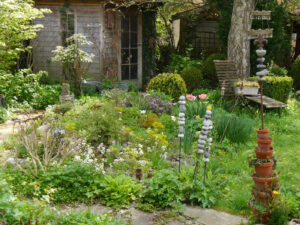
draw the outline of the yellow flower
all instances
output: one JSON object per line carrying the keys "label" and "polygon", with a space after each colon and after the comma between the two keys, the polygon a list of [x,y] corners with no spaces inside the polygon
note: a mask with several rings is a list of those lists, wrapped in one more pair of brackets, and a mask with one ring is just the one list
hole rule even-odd
{"label": "yellow flower", "polygon": [[195,117],[197,121],[198,120],[200,119],[200,115],[198,115]]}
{"label": "yellow flower", "polygon": [[211,110],[213,108],[211,106],[207,106],[207,110]]}
{"label": "yellow flower", "polygon": [[290,172],[287,174],[291,175],[294,173]]}
{"label": "yellow flower", "polygon": [[274,196],[275,195],[278,195],[280,193],[277,191],[273,191]]}

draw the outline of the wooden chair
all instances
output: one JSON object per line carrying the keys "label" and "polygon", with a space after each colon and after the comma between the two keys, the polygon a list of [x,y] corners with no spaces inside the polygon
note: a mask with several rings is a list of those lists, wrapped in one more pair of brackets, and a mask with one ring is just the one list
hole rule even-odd
{"label": "wooden chair", "polygon": [[233,96],[235,95],[234,88],[234,82],[237,82],[239,78],[237,72],[235,62],[228,60],[214,60],[214,63],[216,68],[217,76],[219,81],[219,85],[221,88],[223,83],[225,80],[225,95],[228,96]]}

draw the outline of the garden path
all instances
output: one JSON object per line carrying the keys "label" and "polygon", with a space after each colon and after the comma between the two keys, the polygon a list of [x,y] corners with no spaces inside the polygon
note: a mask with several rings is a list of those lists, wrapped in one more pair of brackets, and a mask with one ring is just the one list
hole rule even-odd
{"label": "garden path", "polygon": [[[176,225],[237,225],[242,224],[247,222],[247,220],[240,216],[232,215],[228,213],[217,211],[213,209],[204,209],[197,207],[186,206],[184,211],[180,216],[175,216],[171,213],[167,211],[159,211],[152,213],[146,213],[138,210],[133,207],[125,210],[121,210],[116,213],[115,217],[129,224],[136,225],[153,225],[157,224]],[[65,210],[78,211],[86,211],[90,210],[91,212],[96,214],[113,213],[112,209],[99,204],[90,206],[80,205],[76,208],[70,208]]]}

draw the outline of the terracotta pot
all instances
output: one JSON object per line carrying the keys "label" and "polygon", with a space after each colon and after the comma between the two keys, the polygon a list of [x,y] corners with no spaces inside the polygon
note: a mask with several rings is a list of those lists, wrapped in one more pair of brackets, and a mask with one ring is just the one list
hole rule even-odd
{"label": "terracotta pot", "polygon": [[255,149],[256,155],[256,157],[259,159],[271,159],[274,151],[273,147],[270,147],[270,150],[265,151],[261,151],[258,147]]}
{"label": "terracotta pot", "polygon": [[256,129],[257,135],[258,138],[267,139],[269,136],[269,129],[258,129],[257,131]]}
{"label": "terracotta pot", "polygon": [[272,193],[268,192],[263,192],[253,189],[252,188],[252,193],[256,201],[259,202],[265,203],[268,206],[272,201],[273,197]]}
{"label": "terracotta pot", "polygon": [[258,146],[260,150],[265,151],[266,151],[270,150],[271,146],[271,144],[273,140],[271,137],[270,137],[266,139],[258,138],[257,139]]}
{"label": "terracotta pot", "polygon": [[276,186],[277,181],[278,179],[278,175],[276,174],[272,177],[259,177],[254,174],[253,174],[252,178],[255,183],[255,187],[260,190],[272,190],[272,187]]}
{"label": "terracotta pot", "polygon": [[267,163],[258,164],[260,165],[255,165],[256,176],[257,175],[259,177],[270,177],[272,175],[274,162],[265,162]]}
{"label": "terracotta pot", "polygon": [[269,222],[271,215],[270,209],[269,211],[268,209],[264,216],[263,214],[260,210],[256,209],[253,205],[253,200],[252,200],[249,201],[249,206],[251,209],[254,215],[257,219],[258,221],[264,223],[262,224],[267,224]]}

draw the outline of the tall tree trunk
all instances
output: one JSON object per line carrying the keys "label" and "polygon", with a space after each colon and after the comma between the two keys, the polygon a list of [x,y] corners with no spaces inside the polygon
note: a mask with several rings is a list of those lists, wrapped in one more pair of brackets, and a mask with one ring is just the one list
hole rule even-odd
{"label": "tall tree trunk", "polygon": [[238,74],[241,79],[245,79],[249,77],[250,73],[250,42],[248,38],[248,32],[251,28],[252,25],[251,14],[255,7],[255,0],[234,0],[233,13],[232,12],[231,26],[228,38],[228,59],[233,60],[236,64]]}

